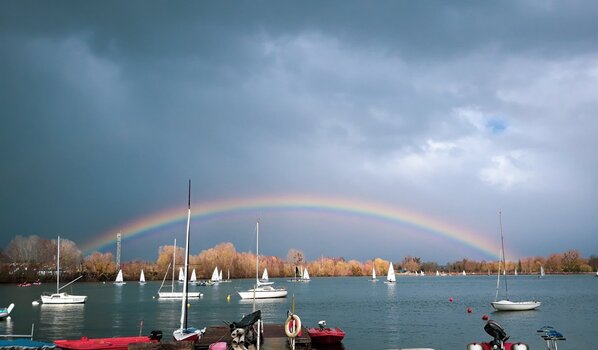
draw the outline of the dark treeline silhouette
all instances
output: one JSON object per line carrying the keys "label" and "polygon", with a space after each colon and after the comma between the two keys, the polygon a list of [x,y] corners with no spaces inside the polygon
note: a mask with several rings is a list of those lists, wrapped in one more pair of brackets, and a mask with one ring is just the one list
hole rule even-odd
{"label": "dark treeline silhouette", "polygon": [[[55,280],[57,242],[33,235],[28,237],[17,236],[8,245],[4,251],[0,251],[0,282],[16,283],[38,281],[45,282]],[[369,276],[374,268],[379,276],[386,274],[390,261],[378,258],[363,262],[331,257],[324,257],[311,261],[306,260],[302,251],[293,248],[288,251],[286,259],[274,256],[260,256],[260,269],[267,268],[270,277],[292,277],[295,273],[296,267],[308,268],[311,277],[326,276]],[[190,269],[195,269],[198,279],[208,279],[215,267],[223,271],[223,278],[246,278],[255,277],[255,254],[248,252],[237,252],[232,243],[221,243],[214,247],[190,256]],[[81,251],[74,242],[61,238],[61,279],[68,280],[82,275],[86,281],[109,281],[114,279],[118,270],[113,254],[96,252],[84,257]],[[598,256],[592,255],[588,258],[583,258],[577,250],[569,250],[563,253],[552,254],[547,257],[530,257],[522,258],[517,261],[507,261],[506,268],[507,273],[538,274],[542,266],[547,273],[586,273],[598,270]],[[393,261],[393,265],[401,273],[409,274],[423,271],[427,274],[433,274],[437,271],[449,274],[456,274],[465,271],[469,274],[494,274],[498,272],[499,261],[477,261],[464,259],[443,265],[433,262],[422,262],[419,257],[407,256],[399,261]],[[172,274],[172,260],[174,246],[159,246],[157,261],[134,261],[121,263],[125,280],[137,280],[143,268],[146,280],[162,280],[167,273]],[[184,262],[183,248],[176,247],[176,266],[182,266]]]}

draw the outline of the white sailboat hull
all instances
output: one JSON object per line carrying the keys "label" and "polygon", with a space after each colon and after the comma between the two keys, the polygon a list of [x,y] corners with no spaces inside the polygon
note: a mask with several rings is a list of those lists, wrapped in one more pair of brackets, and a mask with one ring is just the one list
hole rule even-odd
{"label": "white sailboat hull", "polygon": [[528,301],[516,302],[505,300],[501,300],[499,301],[491,302],[491,306],[497,311],[520,311],[533,310],[538,308],[541,304],[541,302],[535,301]]}
{"label": "white sailboat hull", "polygon": [[242,292],[238,292],[239,296],[243,299],[253,299],[254,297],[257,299],[281,298],[286,297],[288,293],[286,289],[276,289],[272,287],[266,286],[264,287],[260,287],[253,289],[246,291]]}
{"label": "white sailboat hull", "polygon": [[272,285],[274,284],[273,280],[272,282],[268,282],[258,281],[258,286],[267,286]]}
{"label": "white sailboat hull", "polygon": [[56,293],[48,295],[41,295],[41,299],[44,304],[76,304],[85,303],[87,299],[87,296],[72,295],[65,293]]}
{"label": "white sailboat hull", "polygon": [[[181,299],[185,296],[183,292],[159,292],[158,295],[160,299]],[[188,298],[199,298],[203,296],[203,294],[199,292],[188,292],[187,295]]]}
{"label": "white sailboat hull", "polygon": [[10,315],[11,312],[14,307],[14,303],[12,303],[6,308],[4,308],[0,309],[0,319],[4,318]]}
{"label": "white sailboat hull", "polygon": [[175,341],[192,341],[194,342],[199,340],[205,331],[205,327],[203,330],[197,329],[193,327],[189,327],[186,329],[178,329],[173,332],[173,337]]}

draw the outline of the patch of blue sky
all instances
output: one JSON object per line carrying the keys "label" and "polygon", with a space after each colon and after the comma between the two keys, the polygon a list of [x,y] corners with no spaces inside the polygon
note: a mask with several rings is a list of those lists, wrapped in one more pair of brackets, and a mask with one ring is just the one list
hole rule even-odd
{"label": "patch of blue sky", "polygon": [[493,134],[500,134],[506,130],[507,126],[506,122],[503,120],[494,118],[489,120],[486,124],[486,128]]}

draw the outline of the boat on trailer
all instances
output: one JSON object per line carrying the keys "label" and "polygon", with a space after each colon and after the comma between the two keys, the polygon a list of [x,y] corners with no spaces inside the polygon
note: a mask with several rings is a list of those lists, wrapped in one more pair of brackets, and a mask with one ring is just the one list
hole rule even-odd
{"label": "boat on trailer", "polygon": [[205,331],[205,328],[201,330],[194,327],[188,326],[188,317],[187,311],[189,295],[188,288],[189,287],[187,278],[189,270],[189,255],[191,210],[190,207],[191,185],[191,180],[189,180],[188,197],[188,209],[186,235],[185,254],[183,288],[183,297],[181,301],[181,308],[180,327],[173,331],[173,337],[176,342],[185,341],[195,342],[199,340],[202,335]]}
{"label": "boat on trailer", "polygon": [[130,344],[139,343],[158,343],[162,337],[162,331],[152,331],[150,336],[135,336],[123,337],[101,338],[92,338],[82,337],[78,339],[69,340],[65,339],[61,340],[55,340],[54,343],[57,347],[67,350],[127,350]]}
{"label": "boat on trailer", "polygon": [[338,327],[334,328],[330,328],[326,327],[326,321],[319,321],[318,323],[319,327],[308,328],[307,331],[310,337],[313,344],[335,344],[341,342],[345,336],[345,332]]}

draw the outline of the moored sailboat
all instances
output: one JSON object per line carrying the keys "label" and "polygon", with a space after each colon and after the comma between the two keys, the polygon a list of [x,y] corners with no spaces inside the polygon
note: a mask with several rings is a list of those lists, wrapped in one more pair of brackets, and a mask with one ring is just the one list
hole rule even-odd
{"label": "moored sailboat", "polygon": [[[500,285],[500,266],[501,262],[499,259],[499,265],[497,277],[497,286],[495,300],[494,302],[491,302],[491,306],[497,311],[520,311],[533,310],[538,308],[542,304],[538,301],[528,301],[514,302],[509,300],[508,293],[508,289],[507,278],[506,274],[503,276],[505,281],[505,299],[501,300],[498,300],[498,297]],[[504,240],[502,228],[502,215],[500,211],[499,214],[500,226],[501,240],[502,264],[506,267],[506,263],[504,247]]]}
{"label": "moored sailboat", "polygon": [[287,296],[287,290],[283,288],[275,288],[270,285],[260,285],[259,276],[259,220],[256,223],[256,286],[253,288],[243,292],[238,292],[239,296],[243,299],[259,299],[278,298],[282,298]]}
{"label": "moored sailboat", "polygon": [[[171,292],[163,292],[162,289],[165,280],[168,274],[168,267],[161,286],[158,293],[158,299],[180,299],[184,296],[183,292],[175,291],[174,288],[175,260],[176,262],[176,240],[175,238],[173,249],[173,265],[172,274],[173,274],[171,286]],[[198,292],[187,292],[187,298],[198,298],[202,296],[202,293]]]}
{"label": "moored sailboat", "polygon": [[58,236],[57,243],[57,270],[56,275],[57,279],[56,288],[56,293],[45,293],[41,295],[41,302],[45,304],[78,304],[85,303],[87,299],[87,296],[79,295],[71,295],[65,292],[60,292],[60,290],[69,285],[73,283],[82,277],[82,276],[79,277],[65,285],[60,288],[60,236]]}

